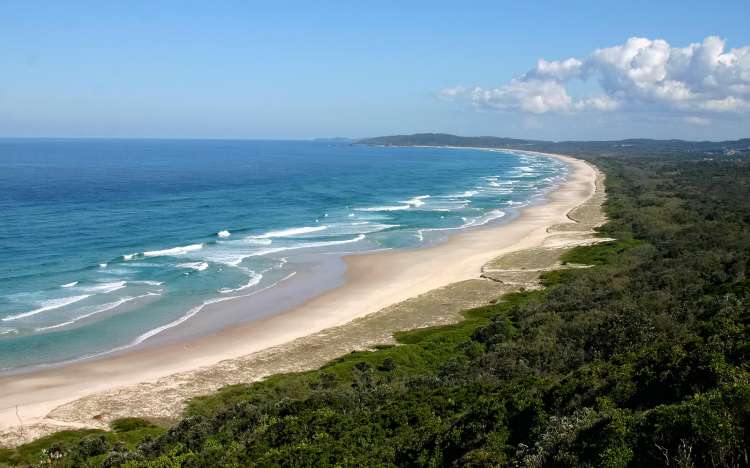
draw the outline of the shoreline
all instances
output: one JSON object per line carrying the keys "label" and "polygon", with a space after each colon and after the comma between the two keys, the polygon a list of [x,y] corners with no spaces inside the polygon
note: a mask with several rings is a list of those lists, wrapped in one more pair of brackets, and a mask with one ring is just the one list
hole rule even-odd
{"label": "shoreline", "polygon": [[[201,303],[186,306],[182,314],[165,324],[160,324],[135,336],[133,340],[106,349],[75,357],[14,367],[0,368],[0,378],[26,375],[135,352],[193,340],[217,333],[226,328],[251,322],[299,307],[307,301],[338,287],[346,282],[347,258],[391,250],[399,252],[429,248],[442,243],[453,236],[470,231],[495,227],[512,222],[517,218],[522,208],[546,203],[546,194],[557,189],[557,184],[539,190],[519,207],[503,206],[499,217],[491,218],[475,225],[441,228],[427,228],[422,231],[440,231],[439,236],[432,232],[424,234],[423,240],[429,235],[433,238],[416,246],[343,251],[322,252],[311,249],[290,261],[284,258],[283,262],[292,265],[291,274],[280,276],[268,285],[233,297],[220,295],[208,298]],[[414,146],[418,148],[447,149],[467,149],[492,153],[529,153],[553,158],[557,155],[528,151],[491,148],[442,146]]]}
{"label": "shoreline", "polygon": [[[116,355],[0,378],[0,446],[15,430],[25,441],[24,431],[39,423],[54,428],[99,427],[97,418],[85,421],[57,420],[46,416],[57,408],[100,392],[106,392],[216,365],[224,361],[266,351],[373,314],[388,307],[446,286],[480,277],[484,265],[503,254],[542,245],[551,234],[550,227],[570,222],[569,213],[590,198],[595,191],[596,170],[586,162],[561,155],[538,153],[557,158],[567,163],[571,169],[566,180],[555,190],[547,194],[543,203],[522,208],[518,217],[507,224],[488,226],[456,234],[438,245],[403,251],[384,251],[343,257],[347,267],[343,284],[280,313],[247,323],[229,326],[215,334],[152,348],[139,349]],[[477,148],[487,150],[504,151],[498,148]]]}

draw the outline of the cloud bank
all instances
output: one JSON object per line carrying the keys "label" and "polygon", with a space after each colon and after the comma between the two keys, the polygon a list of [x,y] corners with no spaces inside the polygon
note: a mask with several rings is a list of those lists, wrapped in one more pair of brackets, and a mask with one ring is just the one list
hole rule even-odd
{"label": "cloud bank", "polygon": [[[587,57],[553,61],[539,60],[535,67],[522,76],[495,88],[470,87],[460,86],[444,89],[438,94],[445,100],[468,99],[478,108],[523,112],[533,114],[558,113],[574,113],[586,111],[647,110],[678,113],[682,115],[701,114],[685,120],[697,124],[708,123],[706,115],[750,112],[750,45],[725,51],[725,40],[715,36],[708,36],[700,43],[694,43],[682,48],[672,47],[667,41],[633,37],[620,45],[596,50]],[[599,85],[600,90],[589,96],[572,97],[568,91],[573,80],[594,81]]]}

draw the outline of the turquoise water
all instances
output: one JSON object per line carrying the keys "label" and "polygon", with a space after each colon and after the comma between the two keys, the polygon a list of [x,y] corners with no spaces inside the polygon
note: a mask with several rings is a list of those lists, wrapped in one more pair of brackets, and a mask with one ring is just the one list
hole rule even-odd
{"label": "turquoise water", "polygon": [[460,149],[373,147],[299,141],[49,140],[0,140],[0,370],[68,361],[147,344],[165,333],[190,327],[206,309],[204,305],[267,292],[296,276],[303,257],[308,264],[312,255],[418,247],[445,238],[448,234],[510,218],[516,209],[539,198],[563,179],[567,167],[558,161],[538,155]]}

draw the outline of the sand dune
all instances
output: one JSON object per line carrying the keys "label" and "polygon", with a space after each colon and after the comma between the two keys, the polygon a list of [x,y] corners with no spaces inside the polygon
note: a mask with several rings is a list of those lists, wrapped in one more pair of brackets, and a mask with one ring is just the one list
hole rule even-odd
{"label": "sand dune", "polygon": [[110,420],[127,415],[164,418],[177,418],[185,400],[228,384],[256,380],[273,373],[313,368],[340,354],[391,340],[392,331],[455,321],[459,310],[484,303],[520,286],[530,286],[539,272],[552,267],[563,250],[572,245],[592,242],[591,229],[603,221],[600,206],[604,193],[596,188],[597,171],[586,162],[554,154],[572,167],[569,177],[557,190],[549,194],[545,203],[523,208],[518,218],[504,225],[479,228],[458,234],[441,244],[416,250],[380,252],[347,257],[346,283],[283,313],[245,324],[232,326],[210,336],[29,373],[0,378],[0,445],[13,445],[63,428],[104,427]]}

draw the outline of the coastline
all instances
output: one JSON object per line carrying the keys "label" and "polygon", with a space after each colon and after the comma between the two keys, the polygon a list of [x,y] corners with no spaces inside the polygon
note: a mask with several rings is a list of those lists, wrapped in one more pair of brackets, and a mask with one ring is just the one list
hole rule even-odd
{"label": "coastline", "polygon": [[281,313],[244,324],[231,326],[213,335],[68,365],[0,378],[0,445],[26,440],[58,428],[91,427],[107,427],[95,403],[86,408],[89,416],[62,417],[71,402],[88,399],[95,394],[109,392],[146,382],[153,385],[167,377],[210,368],[226,361],[274,349],[315,334],[341,326],[407,300],[450,285],[479,278],[484,266],[503,254],[544,245],[554,233],[550,231],[553,226],[572,222],[568,214],[595,194],[596,170],[586,162],[560,155],[548,155],[565,161],[571,168],[568,178],[554,191],[547,194],[546,202],[521,209],[519,217],[507,224],[485,227],[456,234],[438,245],[412,250],[379,252],[345,257],[347,267],[344,284]]}

